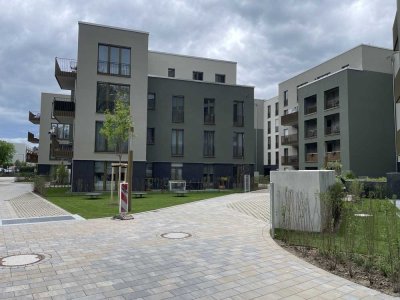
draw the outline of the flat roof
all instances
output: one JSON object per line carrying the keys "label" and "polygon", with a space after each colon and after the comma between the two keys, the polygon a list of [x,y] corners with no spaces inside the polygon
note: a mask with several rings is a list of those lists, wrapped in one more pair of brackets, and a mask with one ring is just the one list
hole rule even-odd
{"label": "flat roof", "polygon": [[327,74],[327,75],[309,82],[298,87],[296,88],[299,89],[300,89],[304,87],[308,86],[317,82],[321,80],[323,80],[337,74],[341,72],[350,70],[355,71],[364,71],[364,70],[348,67],[341,69],[331,73]]}
{"label": "flat roof", "polygon": [[199,59],[204,60],[217,61],[234,64],[237,64],[237,62],[225,60],[219,59],[215,59],[211,58],[194,56],[181,54],[171,53],[158,51],[150,50],[147,52],[151,53],[168,55],[182,57]]}
{"label": "flat roof", "polygon": [[111,29],[126,31],[131,32],[143,34],[149,35],[149,32],[142,31],[129,29],[128,28],[116,27],[107,25],[92,23],[82,21],[78,21],[78,24],[80,24],[92,26],[101,27]]}

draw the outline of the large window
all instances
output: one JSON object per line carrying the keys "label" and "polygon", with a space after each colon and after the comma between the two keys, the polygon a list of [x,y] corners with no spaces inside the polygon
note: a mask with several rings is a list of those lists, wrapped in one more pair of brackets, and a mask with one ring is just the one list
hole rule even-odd
{"label": "large window", "polygon": [[130,100],[130,85],[124,85],[102,82],[97,82],[97,95],[96,108],[96,112],[101,113],[105,112],[105,110],[114,111],[115,103],[117,99],[121,100],[129,106]]}
{"label": "large window", "polygon": [[284,91],[284,106],[287,106],[288,104],[288,91],[286,91],[288,90]]}
{"label": "large window", "polygon": [[271,132],[271,121],[268,121],[267,124],[267,133],[270,134]]}
{"label": "large window", "polygon": [[204,131],[204,132],[203,153],[204,157],[214,157],[215,153],[214,138],[214,131]]}
{"label": "large window", "polygon": [[267,141],[267,149],[270,150],[271,148],[271,138],[272,137],[268,136]]}
{"label": "large window", "polygon": [[99,44],[98,49],[98,73],[105,74],[123,76],[131,76],[131,50],[130,48]]}
{"label": "large window", "polygon": [[148,93],[148,110],[155,110],[156,102],[156,97],[155,93]]}
{"label": "large window", "polygon": [[277,101],[275,104],[275,116],[278,116],[279,114],[279,104]]}
{"label": "large window", "polygon": [[244,125],[244,102],[242,101],[234,101],[233,112],[233,120],[234,126],[239,127],[243,127]]}
{"label": "large window", "polygon": [[272,106],[268,105],[267,114],[267,118],[271,118],[271,107]]}
{"label": "large window", "polygon": [[204,99],[204,124],[212,125],[215,124],[215,99],[206,99],[208,98]]}
{"label": "large window", "polygon": [[153,145],[155,142],[155,128],[147,128],[147,145]]}
{"label": "large window", "polygon": [[172,129],[171,148],[171,155],[174,156],[183,156],[184,154],[184,130],[182,129]]}
{"label": "large window", "polygon": [[183,123],[184,121],[184,97],[182,96],[173,96],[172,99],[172,122],[175,123]]}
{"label": "large window", "polygon": [[233,138],[233,157],[236,158],[243,158],[244,156],[244,133],[235,132]]}
{"label": "large window", "polygon": [[51,126],[52,131],[55,136],[60,140],[70,140],[71,135],[70,124],[64,124],[56,123],[52,123]]}
{"label": "large window", "polygon": [[103,126],[103,122],[101,121],[96,121],[95,132],[95,152],[116,152],[114,151],[120,152],[118,148],[121,147],[122,153],[127,153],[128,151],[128,143],[127,141],[123,143],[121,144],[123,145],[112,146],[102,134],[100,134],[100,131]]}
{"label": "large window", "polygon": [[202,81],[203,79],[203,72],[195,71],[193,71],[193,80],[198,80]]}
{"label": "large window", "polygon": [[330,90],[328,90],[324,92],[325,96],[325,109],[329,109],[334,108],[339,106],[339,88],[337,87]]}

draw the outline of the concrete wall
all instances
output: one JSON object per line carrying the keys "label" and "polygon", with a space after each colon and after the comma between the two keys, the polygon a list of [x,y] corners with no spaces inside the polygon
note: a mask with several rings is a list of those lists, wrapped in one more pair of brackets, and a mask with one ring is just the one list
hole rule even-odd
{"label": "concrete wall", "polygon": [[[156,93],[156,110],[148,110],[148,128],[155,128],[155,144],[147,146],[147,162],[205,163],[240,164],[254,164],[255,160],[254,100],[254,88],[250,87],[226,85],[165,78],[149,77],[149,93]],[[171,157],[171,139],[172,129],[184,129],[184,157]],[[184,95],[184,123],[172,123],[172,95]],[[203,158],[203,133],[206,129],[215,131],[215,158]],[[215,125],[204,125],[203,116],[204,98],[215,98]],[[244,132],[244,153],[244,159],[233,158],[233,132]],[[233,106],[234,100],[244,101],[244,127],[233,127]]]}
{"label": "concrete wall", "polygon": [[27,145],[24,143],[12,143],[14,147],[15,151],[15,152],[13,156],[12,161],[14,164],[16,160],[19,160],[21,162],[25,162],[26,160],[26,153]]}
{"label": "concrete wall", "polygon": [[168,77],[168,68],[175,68],[175,78],[180,79],[186,79],[193,80],[193,71],[198,71],[203,72],[203,81],[211,82],[215,82],[215,74],[225,74],[225,83],[230,84],[236,84],[236,62],[227,61],[190,56],[166,53],[153,51],[149,51],[148,56],[148,69],[149,75],[157,76]]}
{"label": "concrete wall", "polygon": [[[147,86],[148,64],[148,33],[127,30],[79,22],[78,51],[78,67],[76,87],[76,103],[74,139],[74,160],[90,160],[109,161],[118,160],[114,153],[95,153],[95,122],[104,120],[104,114],[96,113],[96,105],[97,83],[98,81],[130,85],[130,106],[133,117],[136,137],[134,144],[134,161],[146,161],[146,135],[147,113]],[[131,77],[125,77],[97,74],[98,47],[99,43],[127,47],[131,47]],[[127,154],[122,158],[127,161]]]}
{"label": "concrete wall", "polygon": [[273,208],[272,212],[273,223],[275,228],[282,228],[294,230],[313,232],[322,232],[324,225],[324,206],[321,202],[320,195],[321,192],[326,192],[329,187],[335,183],[335,178],[334,171],[320,170],[316,171],[271,171],[271,181],[274,185],[273,200]]}

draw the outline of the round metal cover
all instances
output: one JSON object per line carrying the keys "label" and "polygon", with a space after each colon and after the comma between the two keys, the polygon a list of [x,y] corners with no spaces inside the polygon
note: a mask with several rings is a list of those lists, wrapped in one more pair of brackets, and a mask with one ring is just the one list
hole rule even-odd
{"label": "round metal cover", "polygon": [[21,254],[19,255],[13,255],[5,257],[0,258],[0,266],[8,267],[23,266],[33,264],[39,262],[45,258],[46,257],[40,254]]}
{"label": "round metal cover", "polygon": [[191,237],[191,234],[183,232],[171,232],[167,233],[161,234],[161,237],[171,239],[183,239]]}

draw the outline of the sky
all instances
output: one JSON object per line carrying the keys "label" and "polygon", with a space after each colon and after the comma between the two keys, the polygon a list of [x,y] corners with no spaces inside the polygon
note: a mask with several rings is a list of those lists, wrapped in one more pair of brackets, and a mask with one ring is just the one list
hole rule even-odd
{"label": "sky", "polygon": [[392,27],[396,9],[396,0],[196,0],[39,0],[0,0],[1,13],[0,24],[0,139],[18,142],[25,142],[28,130],[38,135],[39,126],[28,122],[28,111],[40,112],[40,92],[67,93],[60,89],[54,76],[54,57],[76,58],[77,49],[78,21],[83,21],[150,32],[149,46],[151,50],[228,60],[237,62],[237,83],[255,86],[255,98],[268,99],[278,94],[278,83],[360,44],[366,44],[392,48]]}

